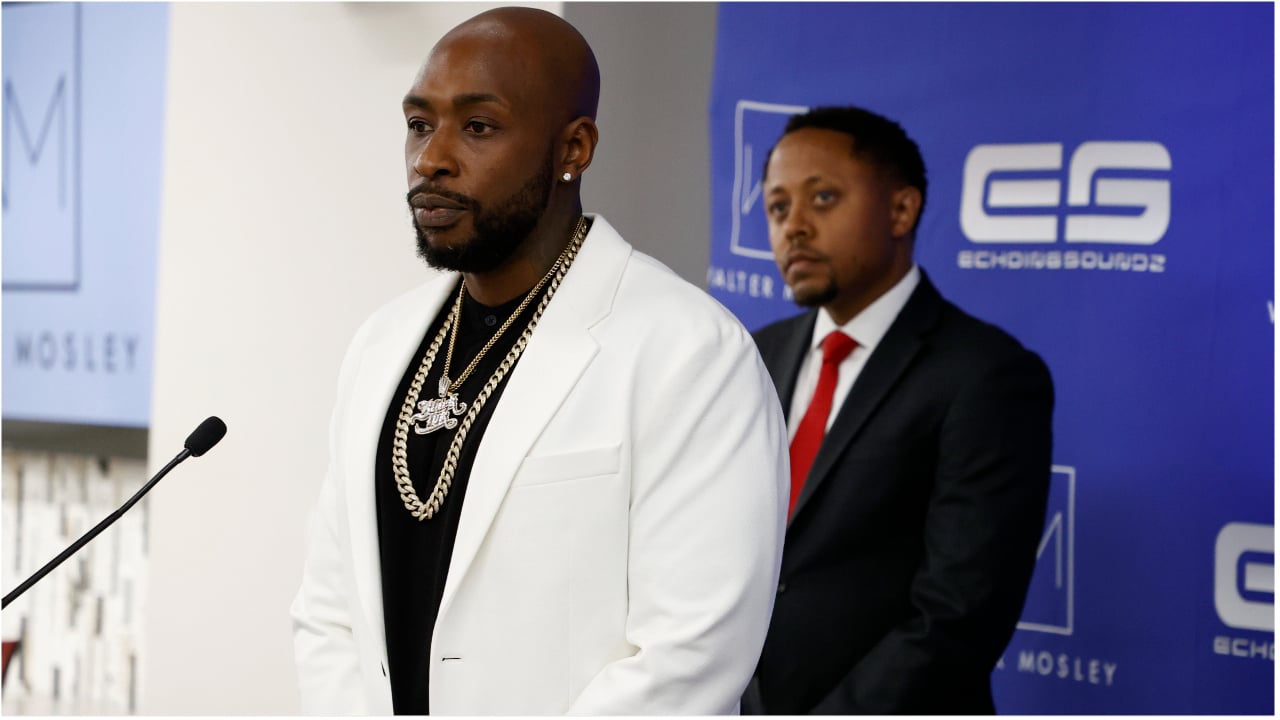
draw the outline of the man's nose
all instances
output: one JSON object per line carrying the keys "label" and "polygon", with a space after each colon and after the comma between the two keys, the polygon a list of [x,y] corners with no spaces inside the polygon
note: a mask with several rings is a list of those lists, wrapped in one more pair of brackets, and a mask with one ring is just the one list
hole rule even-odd
{"label": "man's nose", "polygon": [[422,145],[414,161],[414,169],[420,177],[431,178],[458,175],[458,168],[448,135],[444,132],[436,131],[429,136]]}
{"label": "man's nose", "polygon": [[811,238],[813,234],[813,228],[808,215],[802,208],[792,208],[783,222],[783,235],[790,243],[801,242]]}

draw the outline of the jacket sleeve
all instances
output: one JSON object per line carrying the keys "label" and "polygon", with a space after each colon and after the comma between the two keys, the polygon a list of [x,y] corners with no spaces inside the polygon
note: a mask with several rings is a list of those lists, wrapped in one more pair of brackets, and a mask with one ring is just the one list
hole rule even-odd
{"label": "jacket sleeve", "polygon": [[339,375],[337,399],[329,431],[330,462],[318,499],[309,519],[302,582],[290,608],[301,711],[305,715],[370,715],[360,668],[359,652],[353,632],[353,618],[349,592],[352,582],[345,544],[341,539],[346,530],[343,513],[342,487],[333,455],[346,392],[356,363],[352,359],[362,333],[357,333]]}
{"label": "jacket sleeve", "polygon": [[719,333],[650,349],[644,364],[650,370],[643,387],[632,389],[635,425],[632,497],[629,520],[627,640],[638,652],[605,666],[571,705],[570,714],[608,715],[734,714],[763,646],[778,579],[785,522],[787,465],[786,430],[773,386],[746,331],[735,322],[724,322]]}
{"label": "jacket sleeve", "polygon": [[1032,572],[1045,512],[1051,462],[1053,390],[1048,370],[1036,355],[1022,350],[976,374],[959,389],[943,421],[939,437],[937,469],[924,527],[924,556],[911,583],[909,613],[843,679],[812,711],[816,714],[944,713],[990,700],[956,696],[988,684],[988,676],[1014,632]]}
{"label": "jacket sleeve", "polygon": [[353,635],[347,597],[341,586],[344,576],[341,566],[341,552],[335,528],[336,483],[326,478],[320,500],[310,518],[307,553],[301,586],[291,606],[293,633],[301,712],[306,715],[368,715],[359,666],[359,655]]}

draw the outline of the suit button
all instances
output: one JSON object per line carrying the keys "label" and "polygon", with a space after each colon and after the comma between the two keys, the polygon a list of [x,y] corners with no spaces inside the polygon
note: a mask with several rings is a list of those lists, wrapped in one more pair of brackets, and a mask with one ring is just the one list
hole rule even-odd
{"label": "suit button", "polygon": [[784,582],[780,582],[777,588],[777,594],[781,595],[787,591],[787,584]]}

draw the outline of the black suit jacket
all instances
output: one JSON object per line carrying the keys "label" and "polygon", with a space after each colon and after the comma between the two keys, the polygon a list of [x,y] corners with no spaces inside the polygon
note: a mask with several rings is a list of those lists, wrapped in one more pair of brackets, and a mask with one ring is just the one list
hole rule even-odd
{"label": "black suit jacket", "polygon": [[[1014,630],[1023,605],[1043,525],[1051,464],[1052,382],[1043,361],[1002,330],[978,320],[943,299],[924,273],[919,285],[870,357],[841,407],[817,455],[788,528],[774,613],[757,672],[744,699],[743,712],[778,714],[992,713],[990,674]],[[799,366],[809,344],[817,310],[761,328],[754,336],[785,408],[789,412]]]}

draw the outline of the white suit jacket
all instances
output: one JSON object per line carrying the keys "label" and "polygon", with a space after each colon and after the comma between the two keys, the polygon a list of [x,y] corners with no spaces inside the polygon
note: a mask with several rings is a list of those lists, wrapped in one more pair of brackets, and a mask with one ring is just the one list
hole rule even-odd
{"label": "white suit jacket", "polygon": [[[749,334],[726,309],[659,263],[631,248],[602,217],[595,217],[590,233],[512,373],[485,432],[473,465],[431,646],[430,701],[432,714],[734,714],[762,649],[776,589],[784,530],[788,471],[786,430],[776,393]],[[391,714],[392,706],[386,655],[373,481],[376,450],[385,413],[429,323],[447,300],[458,276],[447,273],[375,312],[356,334],[343,364],[330,432],[331,460],[312,519],[303,581],[292,607],[302,707],[307,714]]]}

